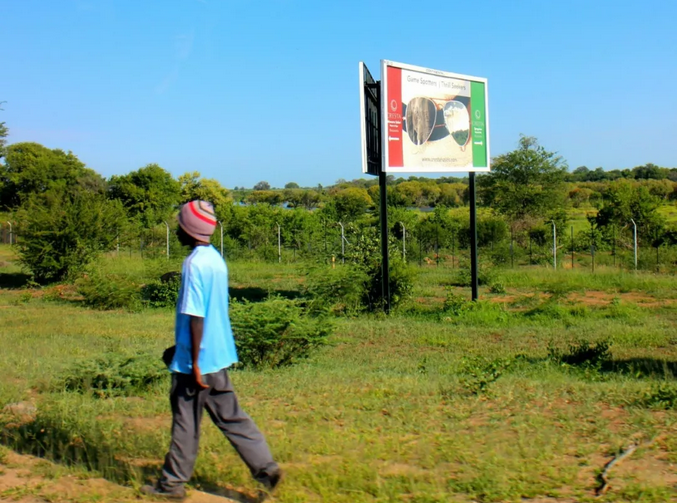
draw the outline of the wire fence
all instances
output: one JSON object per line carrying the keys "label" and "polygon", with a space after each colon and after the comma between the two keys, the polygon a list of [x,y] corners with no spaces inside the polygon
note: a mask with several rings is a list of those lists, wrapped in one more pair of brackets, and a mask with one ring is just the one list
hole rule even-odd
{"label": "wire fence", "polygon": [[[657,235],[652,237],[638,227],[636,236],[632,225],[603,231],[596,229],[574,231],[574,227],[547,230],[547,226],[539,226],[515,232],[480,233],[478,252],[481,264],[509,268],[536,266],[561,269],[588,269],[592,271],[601,266],[629,270],[635,269],[663,273],[677,272],[677,245]],[[220,224],[212,238],[212,244],[230,259],[290,263],[312,260],[330,263],[347,262],[355,251],[355,245],[367,231],[377,236],[378,227],[367,228],[341,222],[325,220],[318,225],[292,227],[277,223],[252,227],[236,235],[229,233],[227,227]],[[438,226],[407,226],[401,222],[390,222],[390,254],[401,258],[409,264],[422,267],[469,268],[469,229]],[[153,260],[169,257],[181,257],[186,255],[175,234],[175,228],[161,224],[152,228],[125,232],[116,237],[114,247],[108,252],[114,256],[125,256]],[[11,228],[7,224],[0,226],[0,242],[7,245],[21,245],[20,226],[14,223]]]}

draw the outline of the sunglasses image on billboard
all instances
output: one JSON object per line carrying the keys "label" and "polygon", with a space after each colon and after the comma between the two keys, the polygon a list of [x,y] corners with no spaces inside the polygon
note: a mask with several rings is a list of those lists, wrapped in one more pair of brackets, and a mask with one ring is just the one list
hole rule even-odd
{"label": "sunglasses image on billboard", "polygon": [[443,100],[425,97],[415,97],[410,100],[408,104],[403,104],[403,129],[407,134],[412,143],[419,146],[431,141],[436,141],[451,135],[455,142],[464,150],[469,141],[470,117],[468,109],[470,102],[469,97],[457,97],[452,100]]}

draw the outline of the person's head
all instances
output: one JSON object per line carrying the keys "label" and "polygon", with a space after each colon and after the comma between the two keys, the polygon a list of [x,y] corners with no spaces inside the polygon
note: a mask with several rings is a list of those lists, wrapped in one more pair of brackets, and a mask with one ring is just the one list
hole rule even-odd
{"label": "person's head", "polygon": [[177,236],[182,245],[193,247],[203,244],[209,244],[211,237],[215,230],[217,222],[212,204],[205,201],[195,200],[185,204],[181,207],[177,218],[179,225],[177,232]]}

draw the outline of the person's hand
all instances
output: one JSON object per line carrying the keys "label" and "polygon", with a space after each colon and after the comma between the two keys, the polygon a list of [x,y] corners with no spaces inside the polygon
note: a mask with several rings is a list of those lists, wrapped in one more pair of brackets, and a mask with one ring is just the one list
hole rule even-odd
{"label": "person's hand", "polygon": [[196,383],[199,388],[204,389],[208,388],[208,386],[204,384],[199,366],[197,364],[193,364],[193,375],[195,379]]}

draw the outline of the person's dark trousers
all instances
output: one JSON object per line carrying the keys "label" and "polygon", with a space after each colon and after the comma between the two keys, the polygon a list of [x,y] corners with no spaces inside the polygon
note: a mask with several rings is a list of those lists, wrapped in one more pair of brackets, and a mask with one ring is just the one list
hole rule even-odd
{"label": "person's dark trousers", "polygon": [[206,409],[215,425],[223,432],[250,470],[254,478],[265,485],[280,469],[274,461],[266,441],[254,422],[240,407],[226,369],[216,373],[203,375],[203,383],[209,387],[198,391],[193,375],[176,373],[172,375],[172,386],[170,394],[170,400],[173,416],[171,445],[165,461],[159,485],[166,492],[178,492],[191,477],[198,451],[202,413]]}

